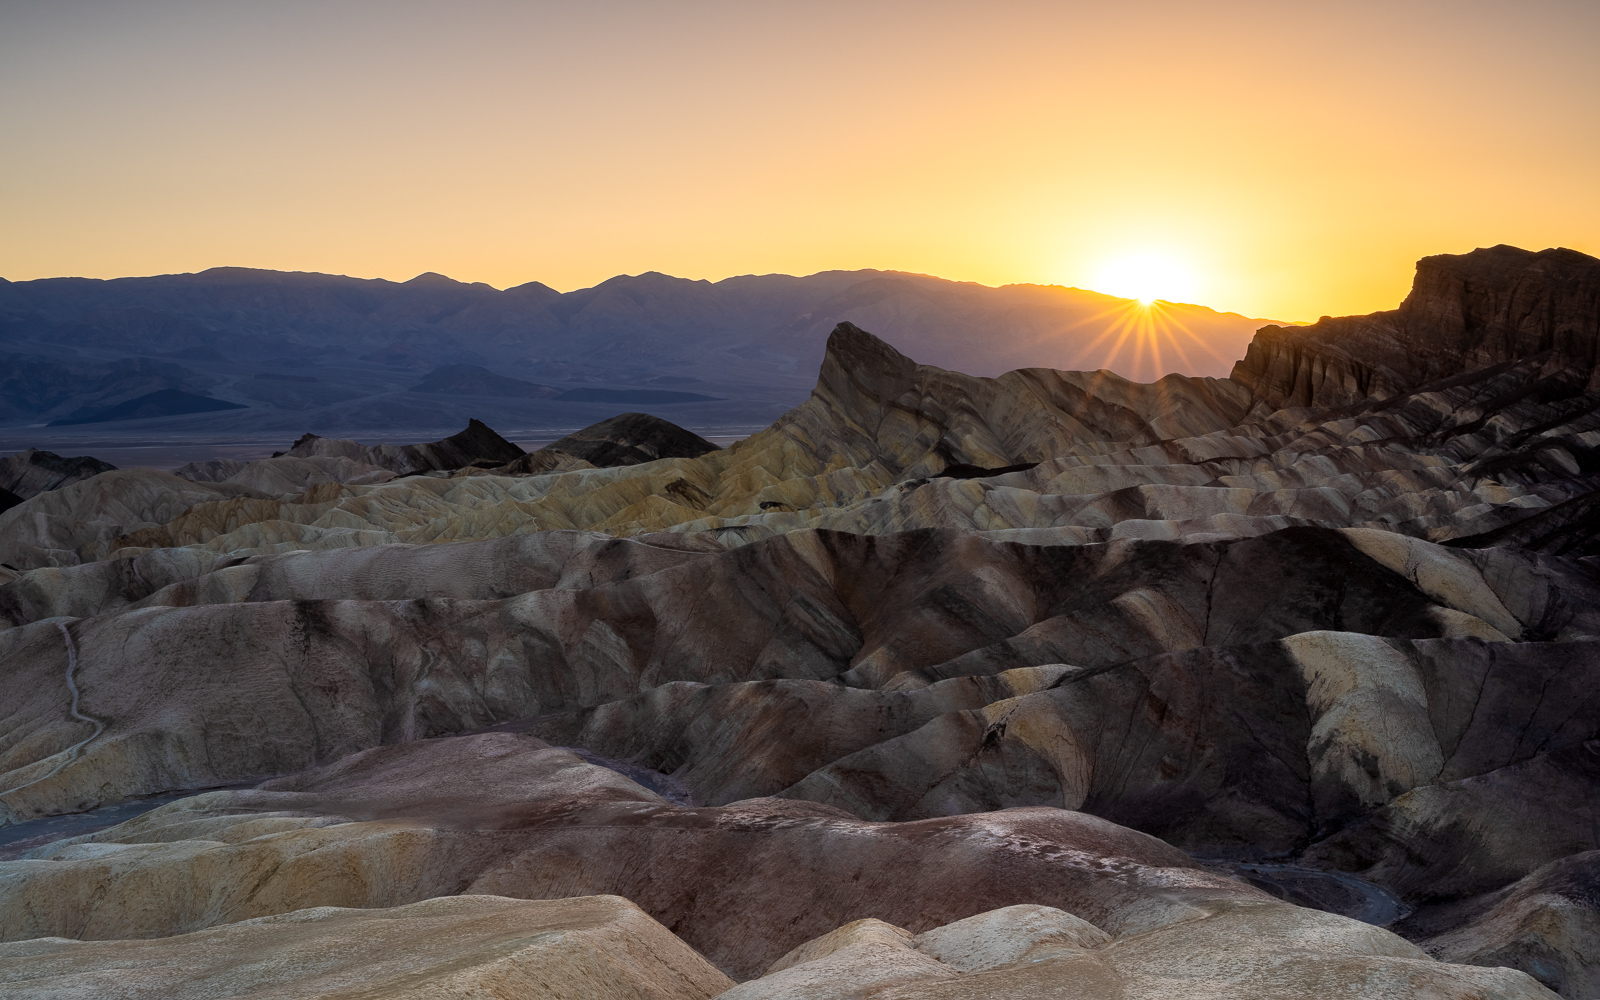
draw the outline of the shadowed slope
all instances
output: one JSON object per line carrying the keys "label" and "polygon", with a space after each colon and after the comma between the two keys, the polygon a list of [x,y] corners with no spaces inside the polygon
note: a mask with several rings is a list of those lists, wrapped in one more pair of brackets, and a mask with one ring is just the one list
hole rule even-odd
{"label": "shadowed slope", "polygon": [[1535,253],[1502,245],[1461,255],[1439,255],[1419,260],[1412,292],[1396,311],[1360,317],[1326,318],[1306,328],[1264,327],[1230,376],[1268,406],[1335,406],[1371,397],[1388,398],[1441,378],[1514,360],[1533,359],[1549,374],[1565,374],[1581,392],[1600,388],[1595,376],[1600,332],[1600,260],[1569,249],[1552,249]]}
{"label": "shadowed slope", "polygon": [[[987,380],[918,364],[856,326],[839,324],[810,400],[728,449],[613,468],[528,465],[521,476],[448,466],[493,437],[421,453],[313,440],[294,465],[244,484],[111,471],[0,512],[0,556],[19,572],[0,586],[0,686],[17,694],[0,730],[0,797],[10,823],[135,796],[285,775],[251,790],[194,795],[111,830],[0,864],[0,924],[8,935],[158,936],[319,905],[396,907],[432,895],[625,896],[737,977],[746,996],[1048,995],[1065,981],[1090,996],[1543,996],[1525,975],[1441,965],[1386,931],[1293,907],[1192,863],[1175,847],[1387,895],[1408,934],[1475,962],[1507,960],[1569,993],[1585,980],[1588,866],[1562,859],[1600,849],[1591,802],[1600,801],[1600,583],[1588,552],[1586,499],[1600,486],[1600,396],[1588,388],[1588,258],[1496,250],[1426,262],[1402,312],[1263,335],[1241,381],[1170,377],[1144,386],[1102,374],[1022,370]],[[1063,911],[1112,936],[1018,965],[964,971],[915,943],[918,935],[1021,903]],[[340,479],[385,462],[383,482]]]}

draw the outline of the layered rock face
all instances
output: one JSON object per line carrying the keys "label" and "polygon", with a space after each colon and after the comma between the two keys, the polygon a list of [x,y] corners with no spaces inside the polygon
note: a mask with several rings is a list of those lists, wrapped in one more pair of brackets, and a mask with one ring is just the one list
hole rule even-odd
{"label": "layered rock face", "polygon": [[86,456],[64,458],[51,452],[29,449],[23,452],[0,458],[0,510],[14,506],[23,500],[115,469],[111,464]]}
{"label": "layered rock face", "polygon": [[[586,962],[604,977],[634,976],[665,995],[688,995],[718,975],[695,964],[690,946],[743,982],[731,997],[819,996],[940,995],[1155,996],[1163,986],[1206,995],[1228,980],[1283,995],[1549,996],[1521,972],[1441,964],[1387,930],[1280,902],[1197,864],[1160,840],[1075,811],[1039,808],[893,824],[868,823],[829,807],[760,798],[714,809],[676,806],[617,774],[525,736],[487,734],[390,746],[252,790],[194,796],[107,831],[34,850],[0,890],[8,945],[0,945],[0,977],[10,957],[14,982],[83,976],[133,960],[195,968],[213,981],[240,975],[229,962],[268,964],[292,946],[315,949],[298,974],[314,982],[354,971],[326,937],[367,933],[379,977],[400,966],[426,983],[449,955],[452,975],[485,976],[484,946],[470,937],[489,931],[515,940],[536,920],[561,934],[521,961],[544,969]],[[393,952],[432,933],[447,937],[405,960]],[[605,996],[560,983],[549,996]],[[512,900],[561,897],[537,909]],[[615,897],[632,899],[653,921]]]}
{"label": "layered rock face", "polygon": [[12,997],[99,996],[178,998],[228,996],[430,998],[448,996],[511,998],[595,997],[604,1000],[699,1000],[721,994],[732,982],[627,900],[604,896],[538,902],[474,895],[436,898],[387,909],[320,907],[239,923],[227,928],[148,941],[122,941],[94,946],[60,939],[0,945],[0,980]]}
{"label": "layered rock face", "polygon": [[[1592,379],[1600,263],[1573,253],[1494,250],[1421,262],[1416,289],[1400,312],[1263,332],[1232,380],[1172,377],[1145,386],[1100,373],[1024,370],[987,380],[918,365],[861,329],[839,326],[810,401],[730,448],[667,457],[629,425],[600,436],[636,463],[601,469],[600,456],[421,472],[319,444],[248,481],[109,471],[1,512],[0,682],[8,693],[0,749],[0,981],[20,995],[53,995],[137,967],[148,995],[210,995],[258,983],[290,996],[355,990],[364,962],[393,995],[842,997],[986,996],[1587,997],[1595,989],[1600,780],[1600,578],[1588,554],[1600,421]],[[382,477],[331,474],[296,491],[294,462],[350,462]]]}
{"label": "layered rock face", "polygon": [[1440,255],[1419,260],[1413,290],[1397,311],[1362,317],[1326,318],[1307,328],[1265,327],[1230,376],[1266,406],[1337,406],[1373,397],[1387,398],[1479,368],[1514,363],[1567,384],[1568,391],[1586,392],[1600,387],[1596,379],[1597,346],[1600,342],[1600,261],[1572,250],[1554,249],[1535,253],[1503,245],[1463,255]]}

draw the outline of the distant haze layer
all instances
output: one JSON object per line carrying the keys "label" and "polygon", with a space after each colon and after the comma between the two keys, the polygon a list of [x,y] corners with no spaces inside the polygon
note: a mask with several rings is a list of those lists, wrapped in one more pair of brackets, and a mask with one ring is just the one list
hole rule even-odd
{"label": "distant haze layer", "polygon": [[1189,278],[1152,289],[1159,296],[1296,321],[1389,308],[1405,294],[1409,265],[1420,256],[1504,243],[1600,252],[1600,5],[1591,0],[1406,0],[1077,3],[1026,0],[968,3],[874,0],[773,3],[507,0],[197,3],[192,0],[57,0],[0,4],[0,274],[14,280],[65,274],[105,277],[201,270],[220,262],[403,280],[428,269],[506,287],[536,278],[564,291],[651,269],[696,278],[873,266],[997,284],[1026,281],[1122,291],[1102,277],[1126,258],[1168,260]]}
{"label": "distant haze layer", "polygon": [[170,434],[323,433],[399,428],[457,429],[471,416],[508,431],[573,429],[625,410],[647,410],[696,429],[757,428],[807,398],[829,333],[840,321],[853,321],[930,364],[986,376],[1025,367],[1111,371],[1140,382],[1172,373],[1225,377],[1264,321],[1192,305],[1138,302],[1060,286],[1013,285],[996,288],[890,271],[833,271],[804,276],[743,276],[712,283],[647,272],[564,294],[537,282],[502,290],[429,272],[403,282],[309,273],[217,268],[194,274],[108,280],[66,278],[0,283],[0,425],[37,427],[34,443],[108,433]]}

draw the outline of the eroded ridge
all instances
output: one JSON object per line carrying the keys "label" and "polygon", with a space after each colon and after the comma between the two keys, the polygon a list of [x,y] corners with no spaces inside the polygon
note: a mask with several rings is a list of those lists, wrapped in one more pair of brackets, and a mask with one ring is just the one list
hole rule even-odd
{"label": "eroded ridge", "polygon": [[267,982],[284,994],[354,995],[368,980],[397,996],[599,996],[1291,996],[1590,997],[1600,990],[1600,596],[1595,489],[1600,467],[1600,260],[1503,248],[1421,261],[1413,293],[1396,312],[1263,331],[1231,378],[1130,383],[1107,372],[1016,371],[990,380],[920,365],[849,323],[834,331],[812,398],[763,431],[725,449],[636,414],[575,434],[569,448],[523,455],[481,424],[443,442],[398,448],[314,439],[249,466],[107,471],[45,490],[1,512],[0,793],[11,826],[152,798],[149,812],[72,838],[19,843],[0,872],[0,982],[21,996],[90,988],[129,968],[128,995],[201,996]]}

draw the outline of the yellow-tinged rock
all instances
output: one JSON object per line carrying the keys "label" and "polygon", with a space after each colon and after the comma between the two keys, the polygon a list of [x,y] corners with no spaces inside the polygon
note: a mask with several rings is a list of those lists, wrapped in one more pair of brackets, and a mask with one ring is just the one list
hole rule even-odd
{"label": "yellow-tinged rock", "polygon": [[142,1000],[182,1000],[218,997],[426,1000],[467,997],[494,1000],[703,1000],[725,991],[733,982],[628,900],[613,895],[532,901],[480,895],[435,898],[403,906],[378,909],[313,908],[160,939],[84,942],[53,937],[0,945],[0,993],[15,1000],[98,996]]}

